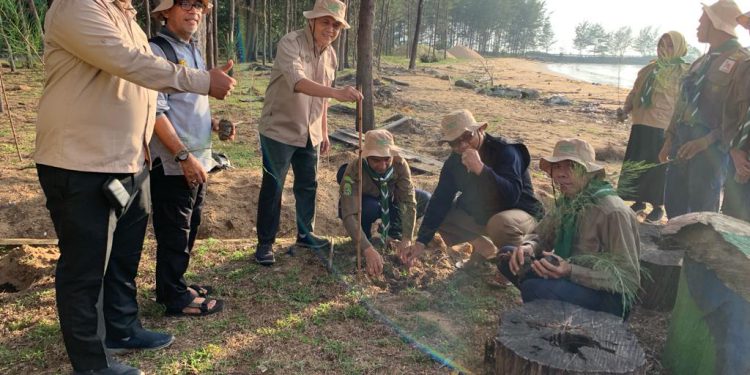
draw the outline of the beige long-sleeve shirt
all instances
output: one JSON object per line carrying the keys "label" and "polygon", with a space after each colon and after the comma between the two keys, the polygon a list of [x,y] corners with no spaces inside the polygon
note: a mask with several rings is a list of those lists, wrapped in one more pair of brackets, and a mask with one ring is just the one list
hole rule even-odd
{"label": "beige long-sleeve shirt", "polygon": [[672,77],[664,77],[667,83],[664,87],[654,84],[653,89],[654,91],[651,98],[651,106],[647,107],[633,101],[639,100],[639,95],[649,75],[657,66],[654,61],[640,70],[633,87],[626,99],[623,108],[626,113],[631,113],[633,124],[644,125],[657,128],[664,129],[668,127],[674,111],[679,94],[680,84],[682,76],[686,73],[689,68],[688,64],[682,64],[679,70],[675,69]]}
{"label": "beige long-sleeve shirt", "polygon": [[[416,207],[415,188],[412,182],[408,163],[403,158],[396,156],[393,161],[394,172],[393,177],[388,184],[389,190],[393,195],[395,204],[399,205],[401,220],[402,240],[413,241],[416,216]],[[357,161],[356,159],[348,165],[340,186],[340,196],[341,216],[347,233],[355,240],[357,232],[361,233],[361,241],[363,250],[371,245],[358,223],[358,218],[359,178]],[[380,196],[379,188],[371,178],[365,177],[362,182],[362,190],[364,195],[368,195],[376,198]],[[363,172],[367,177],[367,172]]]}
{"label": "beige long-sleeve shirt", "polygon": [[[578,226],[578,233],[574,239],[571,256],[588,254],[593,255],[604,253],[612,253],[621,263],[620,268],[631,275],[634,280],[640,280],[640,267],[639,263],[640,243],[638,232],[638,223],[634,214],[617,195],[611,195],[600,198],[596,204],[586,207],[580,215]],[[576,283],[593,289],[619,292],[616,279],[610,274],[602,271],[598,271],[571,263],[572,269],[570,280]],[[536,253],[553,250],[556,233],[556,228],[546,222],[552,217],[546,215],[533,234],[527,235],[524,239],[524,243],[530,244]]]}
{"label": "beige long-sleeve shirt", "polygon": [[309,138],[313,146],[317,146],[323,139],[323,117],[327,107],[328,99],[295,92],[295,86],[301,79],[307,79],[325,86],[332,86],[335,76],[337,61],[334,49],[329,46],[320,51],[315,46],[311,30],[307,27],[303,29],[291,32],[283,37],[279,42],[270,81],[266,93],[258,129],[260,134],[282,143],[298,147],[305,147]]}
{"label": "beige long-sleeve shirt", "polygon": [[56,0],[47,13],[45,21],[44,55],[46,79],[38,114],[35,156],[36,163],[78,171],[117,173],[133,173],[141,170],[148,155],[148,144],[153,132],[157,91],[169,92],[184,91],[207,94],[210,86],[210,73],[173,64],[152,54],[146,36],[135,21],[135,13],[129,1],[111,0]]}

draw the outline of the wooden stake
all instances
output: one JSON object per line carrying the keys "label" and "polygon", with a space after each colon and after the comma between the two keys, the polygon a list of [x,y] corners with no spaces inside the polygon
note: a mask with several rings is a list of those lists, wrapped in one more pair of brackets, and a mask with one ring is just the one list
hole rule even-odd
{"label": "wooden stake", "polygon": [[[363,160],[362,155],[362,137],[363,139],[362,130],[363,126],[362,121],[362,102],[360,99],[357,103],[357,119],[358,141],[358,195],[357,199],[358,211],[358,219],[359,229],[357,232],[356,244],[357,248],[357,273],[361,274],[361,250],[362,214],[362,179],[363,181],[362,172],[362,164]],[[361,87],[357,87],[357,91],[361,91]]]}
{"label": "wooden stake", "polygon": [[4,101],[7,107],[7,113],[10,124],[19,162],[22,162],[23,160],[21,155],[16,132],[11,112],[10,104],[7,97],[7,92],[4,85],[4,81],[2,71],[2,67],[0,67],[0,89],[2,92]]}

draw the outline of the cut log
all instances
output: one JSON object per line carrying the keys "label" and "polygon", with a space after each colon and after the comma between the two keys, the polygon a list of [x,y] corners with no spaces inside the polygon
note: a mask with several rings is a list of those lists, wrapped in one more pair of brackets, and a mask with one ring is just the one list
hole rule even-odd
{"label": "cut log", "polygon": [[519,374],[645,374],[647,366],[646,357],[635,336],[627,330],[621,318],[610,314],[588,310],[578,306],[559,301],[537,300],[505,313],[502,317],[497,336],[485,348],[485,369],[488,373],[510,375]]}
{"label": "cut log", "polygon": [[714,213],[693,213],[671,219],[662,232],[665,236],[670,234],[673,243],[680,244],[686,248],[677,296],[670,323],[663,361],[664,366],[675,374],[750,374],[750,293],[750,224],[730,217]]}
{"label": "cut log", "polygon": [[[399,148],[399,155],[408,161],[410,168],[414,174],[428,173],[438,175],[442,168],[443,162],[433,158],[421,155],[404,148]],[[329,135],[331,139],[344,143],[352,147],[358,147],[358,143],[357,134],[348,129],[339,129]]]}
{"label": "cut log", "polygon": [[641,291],[638,296],[641,306],[647,309],[659,311],[672,311],[679,283],[679,277],[682,266],[682,259],[684,255],[684,250],[670,246],[663,246],[659,225],[645,224],[639,224],[639,231],[641,243],[640,265],[644,271],[641,280]]}
{"label": "cut log", "polygon": [[50,246],[57,245],[58,241],[57,239],[42,239],[20,238],[8,238],[6,239],[0,239],[0,246],[5,246],[9,247],[26,245],[39,246]]}
{"label": "cut log", "polygon": [[355,109],[342,104],[336,104],[330,107],[327,109],[331,112],[354,116],[357,113]]}
{"label": "cut log", "polygon": [[383,76],[381,76],[381,79],[395,84],[401,86],[410,86],[410,84],[402,81],[399,81],[395,79],[389,77]]}

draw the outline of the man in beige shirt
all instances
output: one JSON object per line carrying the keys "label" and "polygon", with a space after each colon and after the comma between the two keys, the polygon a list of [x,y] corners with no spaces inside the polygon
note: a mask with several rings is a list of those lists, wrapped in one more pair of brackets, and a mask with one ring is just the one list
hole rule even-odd
{"label": "man in beige shirt", "polygon": [[259,264],[269,266],[274,263],[273,247],[279,227],[282,191],[290,164],[294,172],[294,188],[297,222],[297,245],[315,249],[331,246],[327,240],[313,234],[317,180],[317,166],[319,152],[326,153],[331,146],[328,139],[327,118],[328,97],[343,101],[356,101],[362,98],[361,93],[351,86],[340,88],[332,88],[337,64],[335,51],[330,45],[338,36],[341,29],[350,27],[345,21],[346,7],[340,0],[317,0],[312,10],[303,12],[308,21],[307,27],[287,34],[279,42],[259,126],[260,143],[263,160],[263,178],[258,202],[257,221],[258,244],[254,258]]}
{"label": "man in beige shirt", "polygon": [[[167,92],[187,91],[224,98],[236,83],[220,69],[201,71],[173,64],[152,54],[145,35],[135,21],[135,12],[129,0],[55,0],[46,15],[44,47],[46,83],[39,105],[35,154],[39,178],[59,241],[60,257],[57,264],[55,284],[60,325],[67,351],[76,374],[143,374],[140,370],[114,361],[107,353],[139,349],[157,349],[169,345],[175,339],[171,335],[144,330],[139,321],[135,281],[150,208],[148,168],[149,161],[148,144],[152,135],[155,115],[157,90]],[[99,325],[104,326],[106,333],[97,331]]]}

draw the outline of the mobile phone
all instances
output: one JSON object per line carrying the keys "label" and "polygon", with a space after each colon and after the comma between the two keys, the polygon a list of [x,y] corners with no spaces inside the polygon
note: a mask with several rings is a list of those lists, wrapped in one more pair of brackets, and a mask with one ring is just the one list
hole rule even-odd
{"label": "mobile phone", "polygon": [[103,187],[103,191],[108,200],[113,208],[118,209],[124,209],[128,203],[130,199],[130,195],[123,185],[121,181],[116,178],[112,177],[106,181]]}

